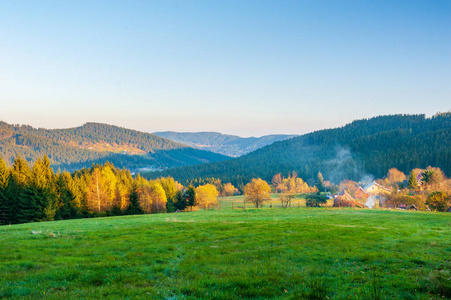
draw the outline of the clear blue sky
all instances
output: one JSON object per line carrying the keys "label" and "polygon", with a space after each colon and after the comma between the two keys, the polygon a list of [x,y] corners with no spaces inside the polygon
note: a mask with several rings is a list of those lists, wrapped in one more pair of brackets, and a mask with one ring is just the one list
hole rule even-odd
{"label": "clear blue sky", "polygon": [[29,124],[36,127],[61,128],[78,126],[88,121],[103,122],[149,132],[166,130],[185,131],[217,131],[245,136],[278,133],[303,133],[318,129],[340,126],[353,120],[383,114],[408,113],[424,113],[428,115],[451,109],[451,0],[331,1],[312,0],[308,1],[188,1],[94,1],[40,1],[1,0],[0,8],[0,119],[10,123]]}

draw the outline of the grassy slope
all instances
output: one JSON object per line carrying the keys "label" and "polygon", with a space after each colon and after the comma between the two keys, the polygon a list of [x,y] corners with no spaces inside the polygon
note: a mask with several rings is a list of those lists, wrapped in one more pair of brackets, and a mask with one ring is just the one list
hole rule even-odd
{"label": "grassy slope", "polygon": [[[296,299],[301,298],[322,299],[326,297],[338,299],[349,298],[370,299],[392,297],[407,299],[437,299],[443,295],[451,298],[451,220],[449,214],[441,213],[339,209],[294,209],[230,210],[90,219],[16,225],[0,227],[2,246],[0,253],[0,297],[60,298],[131,298],[135,296],[157,299],[251,299]],[[40,230],[41,234],[31,234],[32,230]]]}

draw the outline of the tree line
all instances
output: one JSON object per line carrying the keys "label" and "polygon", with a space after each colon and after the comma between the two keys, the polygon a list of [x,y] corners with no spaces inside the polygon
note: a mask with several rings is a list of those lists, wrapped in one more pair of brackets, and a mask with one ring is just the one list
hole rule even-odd
{"label": "tree line", "polygon": [[192,206],[200,206],[207,209],[217,204],[218,193],[214,185],[206,184],[195,187],[191,186],[185,187],[170,177],[161,178],[154,180],[147,180],[139,175],[132,177],[130,171],[125,169],[117,169],[112,163],[99,164],[70,173],[65,171],[55,173],[52,168],[48,157],[38,158],[31,167],[26,160],[17,156],[10,167],[0,156],[0,225],[44,221],[129,214],[172,212],[178,210],[192,210]]}

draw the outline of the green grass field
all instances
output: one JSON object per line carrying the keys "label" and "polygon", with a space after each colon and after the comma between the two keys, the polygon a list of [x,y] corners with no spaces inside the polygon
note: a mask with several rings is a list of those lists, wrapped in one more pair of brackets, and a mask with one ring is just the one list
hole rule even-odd
{"label": "green grass field", "polygon": [[0,298],[90,299],[95,298],[128,299],[140,298],[157,299],[386,299],[442,299],[451,296],[451,214],[440,213],[349,209],[300,208],[276,209],[263,209],[203,211],[187,213],[101,218],[26,224],[0,227],[1,250],[0,255]]}
{"label": "green grass field", "polygon": [[[240,196],[219,197],[218,200],[221,209],[232,209],[232,204],[233,202],[233,207],[239,209],[243,209],[244,207],[249,208],[254,208],[254,205],[250,203],[244,203],[245,199],[245,196],[239,195]],[[291,204],[291,207],[305,207],[306,202],[305,198],[308,194],[299,194],[294,197]],[[280,194],[271,194],[271,200],[264,203],[264,207],[269,208],[270,206],[274,208],[282,207],[279,199]]]}

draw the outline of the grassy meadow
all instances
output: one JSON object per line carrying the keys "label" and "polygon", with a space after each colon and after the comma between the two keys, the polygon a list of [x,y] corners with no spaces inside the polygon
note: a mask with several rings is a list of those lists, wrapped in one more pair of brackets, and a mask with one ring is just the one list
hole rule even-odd
{"label": "grassy meadow", "polygon": [[97,298],[124,299],[144,298],[153,299],[396,299],[441,299],[451,297],[451,214],[443,213],[323,208],[225,209],[218,211],[201,211],[186,213],[130,216],[33,223],[0,227],[0,298],[92,299]]}
{"label": "grassy meadow", "polygon": [[[250,203],[245,203],[245,195],[239,195],[237,196],[233,196],[219,197],[218,200],[220,209],[233,209],[231,208],[243,209],[244,207],[249,208],[254,208],[254,205]],[[309,195],[307,194],[298,194],[292,199],[291,207],[306,207],[306,202],[305,198]],[[271,200],[264,203],[264,207],[269,208],[270,206],[274,208],[280,208],[281,204],[279,198],[280,194],[271,194]],[[233,207],[232,205],[233,202]]]}

